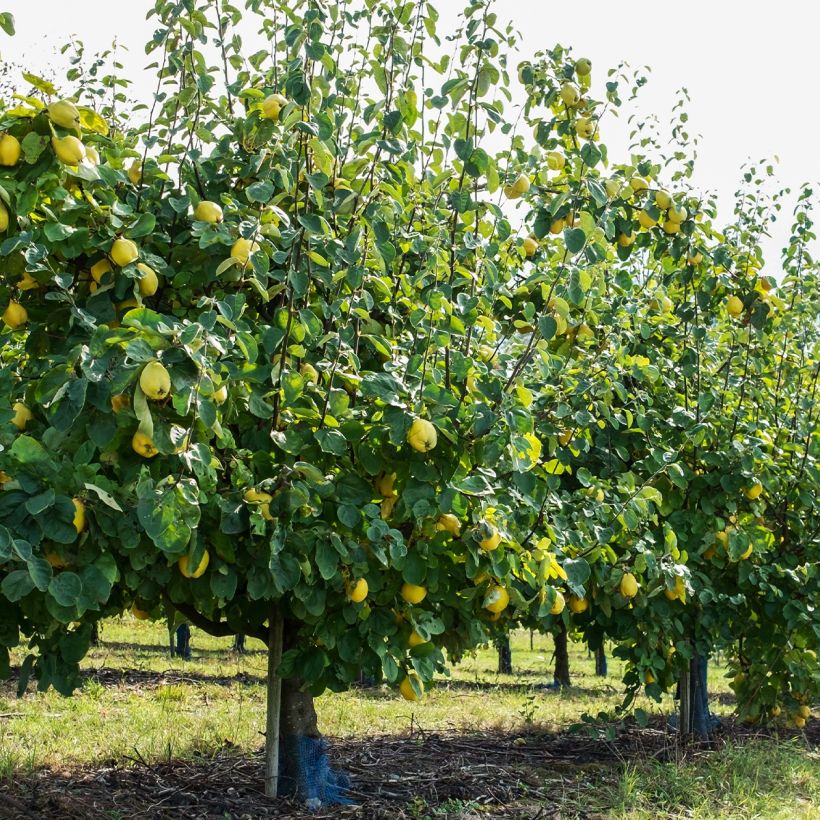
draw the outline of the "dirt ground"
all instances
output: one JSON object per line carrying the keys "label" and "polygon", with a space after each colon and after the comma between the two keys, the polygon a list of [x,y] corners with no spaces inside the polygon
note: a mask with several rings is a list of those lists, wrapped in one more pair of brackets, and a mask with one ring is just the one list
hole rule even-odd
{"label": "dirt ground", "polygon": [[[0,784],[0,819],[5,820],[90,820],[255,820],[259,818],[377,818],[381,820],[437,816],[536,819],[601,817],[568,808],[562,794],[590,770],[648,757],[666,761],[687,754],[708,754],[709,746],[702,745],[682,751],[661,721],[644,728],[629,723],[622,725],[613,740],[568,732],[449,734],[417,732],[408,735],[329,740],[331,765],[350,776],[352,805],[328,807],[309,813],[303,805],[283,800],[268,802],[263,795],[263,762],[261,753],[245,757],[227,746],[208,758],[150,765],[139,759],[114,760],[107,766],[61,771],[43,771],[25,779]],[[725,721],[711,747],[760,735],[759,730]],[[804,734],[812,746],[820,743],[820,719],[811,720]]]}

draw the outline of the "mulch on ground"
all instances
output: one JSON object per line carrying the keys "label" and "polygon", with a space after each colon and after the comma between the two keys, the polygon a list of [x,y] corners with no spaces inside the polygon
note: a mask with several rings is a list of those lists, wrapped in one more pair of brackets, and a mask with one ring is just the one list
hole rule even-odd
{"label": "mulch on ground", "polygon": [[[102,766],[61,772],[43,771],[29,777],[0,784],[0,820],[90,820],[256,820],[260,818],[372,818],[376,820],[402,820],[426,815],[425,807],[467,805],[463,813],[456,808],[453,817],[544,819],[588,816],[581,812],[569,816],[559,794],[579,777],[579,767],[612,766],[640,758],[675,759],[684,754],[698,754],[725,743],[767,735],[764,731],[726,721],[711,744],[681,750],[661,719],[643,728],[631,721],[621,725],[613,739],[568,732],[556,733],[538,732],[428,733],[418,729],[411,734],[330,740],[331,765],[348,774],[353,785],[349,796],[357,805],[306,811],[304,805],[282,800],[270,802],[263,795],[263,754],[244,755],[225,747],[209,758],[153,763],[129,758]],[[820,720],[811,720],[804,734],[811,745],[820,744]]]}

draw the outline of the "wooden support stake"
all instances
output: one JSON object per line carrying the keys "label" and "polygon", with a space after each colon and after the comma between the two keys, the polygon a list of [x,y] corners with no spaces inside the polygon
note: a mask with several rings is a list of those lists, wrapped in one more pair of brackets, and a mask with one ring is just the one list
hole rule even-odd
{"label": "wooden support stake", "polygon": [[283,618],[277,605],[273,603],[269,623],[267,693],[265,760],[265,793],[268,798],[276,798],[278,794],[280,730],[280,717],[282,681],[277,671],[282,659],[283,637]]}

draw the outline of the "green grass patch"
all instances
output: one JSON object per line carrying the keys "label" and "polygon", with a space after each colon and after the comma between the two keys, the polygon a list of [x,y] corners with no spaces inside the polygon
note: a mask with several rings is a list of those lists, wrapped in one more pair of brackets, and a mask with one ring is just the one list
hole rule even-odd
{"label": "green grass patch", "polygon": [[[0,685],[0,778],[8,783],[45,768],[62,773],[112,762],[155,763],[200,759],[225,750],[246,755],[259,749],[263,741],[266,661],[263,644],[249,639],[247,655],[232,653],[230,640],[209,637],[194,629],[192,661],[169,658],[166,627],[125,617],[105,623],[101,642],[82,663],[89,675],[83,687],[71,698],[31,691],[18,700],[13,681]],[[317,699],[320,727],[329,737],[348,738],[406,735],[412,732],[506,736],[514,739],[518,733],[563,731],[578,721],[582,714],[613,710],[622,700],[622,663],[611,658],[608,678],[595,677],[593,658],[582,645],[571,647],[572,688],[556,693],[542,688],[552,680],[552,638],[517,631],[512,637],[514,675],[498,675],[495,648],[483,647],[462,660],[417,704],[408,703],[387,687],[324,695]],[[708,752],[693,752],[672,761],[655,760],[640,753],[598,764],[544,766],[544,760],[532,762],[551,802],[562,807],[563,816],[574,817],[577,810],[612,818],[692,817],[697,818],[807,818],[819,816],[820,784],[818,754],[795,740],[761,739]],[[411,817],[479,817],[479,807],[469,797],[429,806],[423,799],[405,808]],[[719,665],[710,667],[714,711],[725,716],[731,711],[731,691]],[[671,713],[674,703],[669,696],[660,704],[642,697],[638,704],[652,716]],[[522,812],[534,805],[522,794]]]}

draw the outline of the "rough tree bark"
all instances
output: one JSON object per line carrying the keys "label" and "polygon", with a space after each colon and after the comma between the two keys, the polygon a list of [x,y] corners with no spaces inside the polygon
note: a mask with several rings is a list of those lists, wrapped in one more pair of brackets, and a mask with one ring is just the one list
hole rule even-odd
{"label": "rough tree bark", "polygon": [[563,687],[567,687],[571,686],[568,652],[568,640],[566,628],[563,623],[559,623],[557,630],[554,634],[555,654],[554,681],[557,686]]}
{"label": "rough tree bark", "polygon": [[498,674],[512,674],[512,663],[510,642],[508,635],[497,640],[498,660]]}
{"label": "rough tree bark", "polygon": [[603,646],[596,648],[595,651],[595,672],[596,676],[603,677],[607,677],[607,662],[605,650]]}

